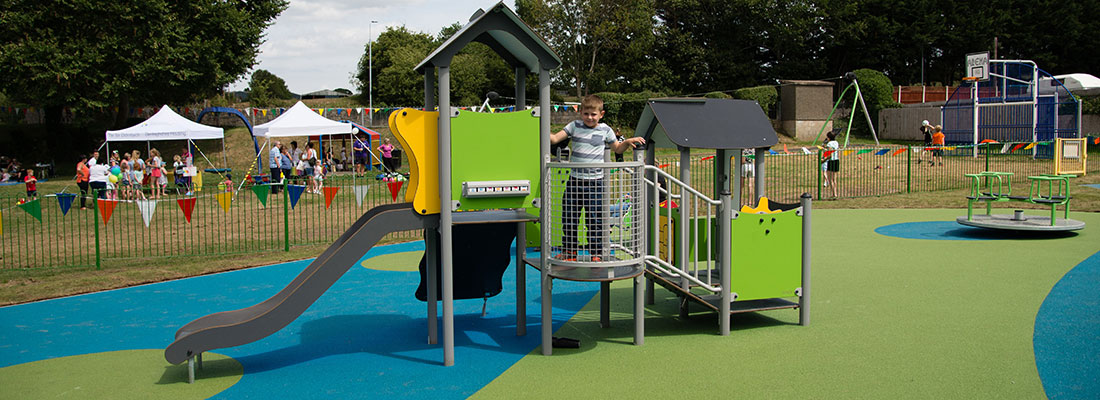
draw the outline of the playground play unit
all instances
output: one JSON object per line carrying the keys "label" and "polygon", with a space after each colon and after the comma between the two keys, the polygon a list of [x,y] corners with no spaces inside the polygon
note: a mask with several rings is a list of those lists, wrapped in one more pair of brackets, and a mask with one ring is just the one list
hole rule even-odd
{"label": "playground play unit", "polygon": [[[717,312],[720,335],[729,335],[731,313],[790,308],[799,310],[799,324],[809,324],[810,198],[804,194],[800,204],[769,204],[765,196],[764,153],[779,140],[759,105],[752,101],[712,99],[660,99],[648,101],[635,133],[649,144],[630,161],[585,164],[552,159],[550,141],[550,71],[560,66],[562,60],[502,2],[486,11],[481,11],[415,68],[424,76],[424,109],[403,109],[390,115],[389,126],[408,153],[411,171],[404,203],[381,206],[369,210],[283,289],[270,298],[251,307],[208,315],[182,326],[163,354],[171,364],[187,361],[191,381],[203,352],[250,343],[277,332],[297,318],[388,232],[424,229],[426,247],[416,296],[427,302],[427,341],[435,345],[442,335],[443,365],[454,365],[454,299],[486,299],[502,292],[501,277],[513,256],[516,262],[516,335],[526,335],[526,264],[539,270],[542,354],[552,354],[552,287],[555,279],[601,283],[601,325],[609,326],[610,281],[633,280],[634,344],[644,344],[643,303],[652,302],[655,282],[681,298],[680,309],[684,315],[692,302]],[[450,104],[450,64],[455,54],[472,41],[486,44],[515,69],[516,112],[487,114],[458,110]],[[703,190],[691,187],[690,150],[714,149],[714,187]],[[744,150],[754,152],[757,208],[735,209],[741,190],[741,164]],[[679,176],[672,176],[654,165],[655,147],[676,147],[682,158]],[[538,72],[538,107],[526,109],[526,78],[531,73]],[[573,192],[568,183],[577,176],[588,182],[584,197]],[[533,253],[525,249],[529,234],[539,244]],[[576,244],[561,238],[572,228]],[[509,252],[513,239],[517,243],[514,255]]]}
{"label": "playground play unit", "polygon": [[[1085,223],[1069,219],[1070,196],[1068,179],[1086,171],[1087,142],[1081,135],[1081,101],[1065,86],[1063,80],[1080,89],[1080,79],[1071,76],[1061,79],[1052,76],[1029,60],[990,60],[988,52],[967,54],[964,82],[940,109],[947,143],[975,145],[981,143],[1024,142],[1034,158],[1054,159],[1055,167],[1053,173],[1027,177],[1030,186],[1028,195],[1012,194],[1012,173],[995,171],[966,174],[971,183],[966,216],[957,218],[958,223],[968,226],[990,229],[1018,231],[1061,231],[1080,230]],[[1018,202],[1050,207],[1050,217],[1025,216],[1023,210],[1016,210],[1010,215],[992,215],[992,204],[1001,202]],[[985,202],[986,214],[974,215],[974,204]],[[1063,208],[1064,218],[1056,218],[1059,205]],[[973,146],[974,156],[978,156],[978,146]]]}

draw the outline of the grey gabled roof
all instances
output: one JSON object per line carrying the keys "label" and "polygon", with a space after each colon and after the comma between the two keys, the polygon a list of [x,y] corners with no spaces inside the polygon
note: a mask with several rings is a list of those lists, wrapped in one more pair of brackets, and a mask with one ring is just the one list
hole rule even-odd
{"label": "grey gabled roof", "polygon": [[643,111],[635,132],[635,136],[641,136],[661,147],[677,147],[715,149],[747,149],[772,146],[778,143],[778,137],[773,128],[770,121],[756,101],[748,100],[688,98],[649,99]]}
{"label": "grey gabled roof", "polygon": [[487,11],[480,10],[458,31],[417,65],[414,70],[422,74],[425,68],[430,67],[449,66],[453,56],[472,41],[485,43],[513,67],[524,67],[529,71],[538,71],[540,66],[549,70],[558,68],[563,62],[544,41],[511,10],[503,2],[499,2]]}

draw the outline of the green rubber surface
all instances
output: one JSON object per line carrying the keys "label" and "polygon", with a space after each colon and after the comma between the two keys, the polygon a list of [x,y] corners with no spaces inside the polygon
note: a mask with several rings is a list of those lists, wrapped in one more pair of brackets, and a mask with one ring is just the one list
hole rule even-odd
{"label": "green rubber surface", "polygon": [[88,354],[44,360],[0,368],[0,398],[25,400],[70,398],[105,399],[203,399],[213,396],[237,383],[243,374],[242,365],[234,359],[215,353],[204,353],[203,369],[195,371],[197,376],[194,384],[188,384],[187,363],[172,366],[164,361],[163,349],[140,349]]}
{"label": "green rubber surface", "polygon": [[381,255],[372,257],[362,261],[361,265],[366,268],[375,270],[411,272],[418,271],[419,262],[425,251],[408,251]]}
{"label": "green rubber surface", "polygon": [[730,337],[717,336],[718,316],[695,305],[686,321],[678,318],[678,301],[668,290],[657,287],[656,304],[646,306],[645,345],[633,346],[632,291],[630,280],[612,284],[611,328],[600,328],[598,296],[553,335],[582,340],[580,349],[555,349],[553,356],[543,356],[538,348],[477,393],[475,398],[512,398],[522,393],[534,393],[543,398],[618,398],[643,395],[647,398],[711,398],[717,395],[734,398],[897,398],[934,399],[995,398],[1036,399],[1045,397],[1035,364],[1032,342],[1036,313],[1051,288],[1066,272],[1096,252],[1100,238],[1100,213],[1071,213],[1071,218],[1085,221],[1088,226],[1073,237],[1040,240],[1018,239],[963,241],[904,239],[878,235],[873,229],[884,225],[920,221],[953,221],[960,209],[942,210],[814,210],[813,215],[813,266],[810,326],[798,326],[798,311],[782,310],[733,316]]}

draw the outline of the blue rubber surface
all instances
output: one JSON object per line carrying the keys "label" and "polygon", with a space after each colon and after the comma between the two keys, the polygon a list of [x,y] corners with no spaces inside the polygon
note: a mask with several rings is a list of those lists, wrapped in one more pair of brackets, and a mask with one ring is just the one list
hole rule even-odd
{"label": "blue rubber surface", "polygon": [[1092,187],[1093,188],[1100,189],[1100,184],[1084,184],[1084,186]]}
{"label": "blue rubber surface", "polygon": [[1100,297],[1096,293],[1096,288],[1100,286],[1100,253],[1096,253],[1068,272],[1052,289],[1043,302],[1036,317],[1033,341],[1037,367],[1046,395],[1051,399],[1093,399],[1100,398],[1100,352]]}
{"label": "blue rubber surface", "polygon": [[[380,271],[354,266],[293,323],[271,336],[251,344],[214,351],[237,359],[244,367],[244,377],[216,398],[466,398],[539,346],[539,281],[537,271],[528,268],[527,287],[528,334],[522,338],[515,335],[515,272],[512,265],[504,276],[504,292],[488,301],[484,318],[481,300],[455,301],[455,367],[442,367],[442,347],[427,344],[426,304],[412,297],[419,279],[418,272]],[[251,306],[270,297],[291,281],[311,260],[301,261],[0,308],[0,367],[57,357],[129,349],[164,349],[180,326],[206,314]],[[556,280],[554,284],[554,327],[555,331],[593,298],[600,285]],[[365,257],[423,249],[423,242],[376,247]]]}
{"label": "blue rubber surface", "polygon": [[882,226],[875,229],[876,233],[886,236],[908,239],[939,240],[1008,240],[1031,239],[1054,239],[1075,236],[1075,232],[1026,232],[1006,231],[976,228],[961,225],[954,221],[926,221],[922,222],[909,222]]}

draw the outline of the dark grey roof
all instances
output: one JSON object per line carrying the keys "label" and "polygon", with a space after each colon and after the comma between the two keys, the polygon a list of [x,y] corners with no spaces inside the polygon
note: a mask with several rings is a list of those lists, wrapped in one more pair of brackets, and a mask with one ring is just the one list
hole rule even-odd
{"label": "dark grey roof", "polygon": [[479,10],[464,26],[430,54],[415,67],[416,71],[422,73],[427,66],[449,66],[453,56],[472,41],[484,43],[491,48],[513,67],[524,67],[529,71],[538,71],[540,66],[549,70],[558,68],[561,64],[561,60],[546,43],[509,8],[501,1],[487,11]]}
{"label": "dark grey roof", "polygon": [[677,147],[716,149],[746,149],[762,147],[770,147],[778,143],[778,137],[773,128],[770,121],[756,101],[748,100],[687,98],[649,99],[643,111],[635,132],[635,136],[641,136],[661,147]]}

